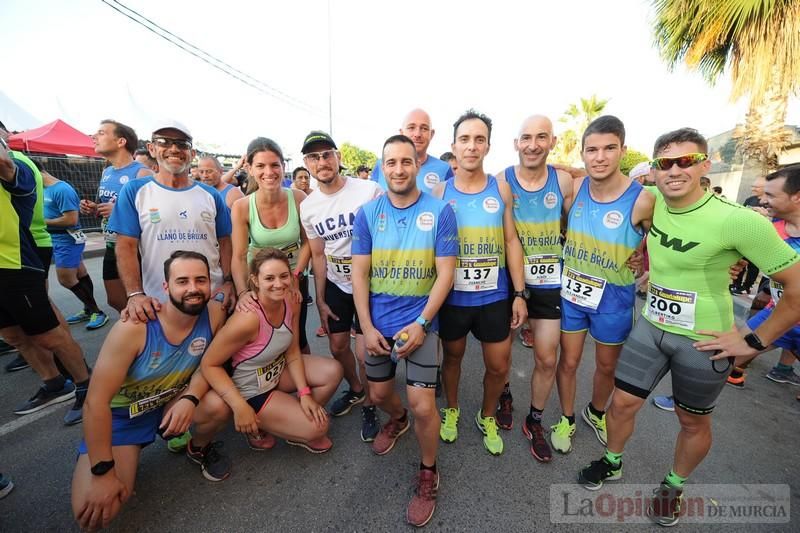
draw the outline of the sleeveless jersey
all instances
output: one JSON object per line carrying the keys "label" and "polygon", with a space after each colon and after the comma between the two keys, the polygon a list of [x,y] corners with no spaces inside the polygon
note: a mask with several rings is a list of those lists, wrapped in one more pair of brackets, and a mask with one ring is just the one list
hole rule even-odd
{"label": "sleeveless jersey", "polygon": [[634,275],[625,263],[642,241],[643,233],[631,223],[634,205],[643,187],[633,180],[619,198],[610,202],[598,202],[592,199],[589,188],[590,178],[586,177],[576,195],[570,211],[563,254],[564,264],[561,293],[564,299],[583,308],[588,313],[614,313],[633,308],[635,295],[634,286]]}
{"label": "sleeveless jersey", "polygon": [[706,338],[697,334],[696,330],[728,331],[734,323],[733,302],[729,292],[730,278],[728,269],[742,257],[755,258],[754,262],[767,276],[783,270],[800,260],[800,256],[782,239],[768,220],[750,209],[706,192],[700,200],[684,208],[669,208],[661,195],[657,193],[652,225],[648,237],[648,252],[650,256],[650,280],[646,305],[642,308],[644,317],[662,330],[698,340]]}
{"label": "sleeveless jersey", "polygon": [[179,345],[172,345],[166,338],[158,317],[146,323],[146,345],[133,361],[118,393],[112,398],[111,408],[128,407],[129,417],[133,418],[163,405],[171,400],[188,384],[213,336],[207,307],[201,312],[193,329]]}
{"label": "sleeveless jersey", "polygon": [[505,177],[511,188],[513,197],[513,210],[516,229],[522,245],[524,255],[525,283],[527,287],[539,289],[556,289],[561,287],[561,259],[562,255],[561,232],[561,216],[564,200],[558,181],[557,170],[553,167],[547,164],[548,174],[544,186],[536,191],[529,191],[523,188],[516,175],[514,166],[507,167]]}
{"label": "sleeveless jersey", "polygon": [[291,189],[285,188],[284,190],[287,195],[288,207],[288,216],[285,224],[278,228],[267,228],[262,225],[258,212],[256,199],[257,193],[250,194],[248,202],[249,224],[249,233],[248,264],[259,250],[268,247],[272,247],[280,249],[288,255],[290,267],[294,271],[299,257],[299,250],[301,245],[299,217],[295,200]]}
{"label": "sleeveless jersey", "polygon": [[453,289],[447,299],[447,304],[459,306],[478,306],[492,303],[509,298],[509,282],[506,270],[505,241],[503,226],[503,217],[505,206],[499,190],[496,178],[487,174],[487,184],[483,191],[476,193],[462,193],[455,188],[455,180],[448,180],[445,185],[443,198],[453,209],[456,215],[459,239],[459,249]]}
{"label": "sleeveless jersey", "polygon": [[[139,172],[143,169],[150,170],[146,166],[135,160],[125,166],[117,169],[110,165],[104,169],[100,181],[97,195],[99,203],[116,203],[119,194],[123,186],[130,181],[136,179]],[[116,233],[108,230],[108,225],[109,219],[104,217],[101,221],[101,225],[106,243],[116,243]]]}
{"label": "sleeveless jersey", "polygon": [[233,373],[232,379],[245,400],[270,391],[277,386],[285,366],[285,352],[291,345],[293,334],[291,329],[293,316],[291,306],[288,302],[284,301],[284,318],[280,325],[276,327],[270,324],[263,309],[259,305],[259,326],[258,335],[255,341],[247,344],[232,356]]}
{"label": "sleeveless jersey", "polygon": [[[447,203],[423,191],[415,203],[403,208],[396,208],[386,194],[366,204],[356,216],[353,233],[352,255],[371,255],[370,288],[369,304],[372,322],[384,337],[392,337],[403,328],[417,319],[427,303],[430,292],[436,280],[436,257],[458,256],[458,235],[455,216]],[[434,316],[432,323],[433,330],[438,332],[438,324]]]}

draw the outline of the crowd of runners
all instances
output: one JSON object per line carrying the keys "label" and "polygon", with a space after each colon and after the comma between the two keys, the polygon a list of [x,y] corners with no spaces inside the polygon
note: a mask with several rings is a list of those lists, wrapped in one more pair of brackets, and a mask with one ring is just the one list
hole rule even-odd
{"label": "crowd of runners", "polygon": [[[657,406],[675,411],[680,425],[672,467],[655,489],[647,514],[662,527],[676,524],[681,513],[684,484],[710,450],[712,411],[725,382],[741,387],[747,363],[762,352],[781,347],[781,359],[768,375],[775,382],[800,384],[792,367],[800,345],[800,164],[766,175],[756,204],[744,207],[708,190],[709,154],[705,137],[690,127],[664,133],[654,143],[651,161],[622,174],[626,130],[620,119],[606,114],[590,123],[580,138],[584,169],[547,164],[557,140],[550,119],[536,114],[522,121],[514,144],[519,160],[492,174],[483,165],[492,143],[492,120],[471,109],[453,123],[451,150],[439,159],[427,153],[435,132],[428,113],[416,108],[405,117],[397,134],[386,138],[374,169],[359,168],[355,177],[345,177],[336,141],[324,131],[311,131],[300,144],[304,165],[293,170],[288,184],[282,147],[267,137],[253,139],[241,160],[228,173],[215,157],[197,157],[189,128],[171,119],[153,127],[146,151],[137,151],[138,139],[132,128],[112,120],[103,121],[93,137],[97,153],[108,161],[95,197],[80,199],[72,186],[39,169],[31,159],[0,144],[0,337],[20,354],[6,369],[32,368],[42,380],[41,388],[13,412],[21,416],[72,399],[64,424],[84,423],[72,483],[72,507],[79,526],[91,530],[109,525],[133,493],[141,449],[161,437],[171,452],[185,453],[208,481],[219,482],[231,476],[232,462],[215,437],[231,423],[256,451],[273,448],[277,439],[319,455],[331,450],[330,420],[360,409],[362,440],[383,457],[412,426],[421,457],[405,519],[422,527],[434,516],[441,476],[436,457],[459,437],[461,417],[460,391],[461,366],[470,336],[480,343],[484,366],[480,409],[462,414],[481,431],[481,444],[490,455],[501,455],[515,421],[529,442],[532,458],[544,464],[572,450],[578,415],[606,448],[604,454],[570,478],[591,491],[622,477],[623,452],[645,400],[669,371],[673,395],[653,398]],[[102,273],[108,303],[121,317],[108,331],[93,369],[68,326],[85,322],[88,329],[104,328],[110,319],[93,297],[93,283],[81,258],[86,240],[77,215],[100,217],[106,245]],[[529,391],[514,391],[526,401],[525,416],[516,420],[509,382],[512,339],[522,329],[534,361]],[[577,372],[588,333],[596,343],[590,402],[576,412]],[[76,295],[82,307],[65,319],[48,298],[47,275],[53,261],[59,283]],[[735,328],[732,295],[752,286],[760,270],[764,280],[746,328]],[[308,304],[315,303],[329,353],[311,355],[306,330]],[[555,386],[561,413],[543,413]],[[395,382],[399,365],[405,370],[405,400]],[[8,476],[0,476],[0,498],[14,487]],[[241,170],[248,176],[244,194],[236,185]],[[637,293],[645,299],[640,317],[635,311]]]}

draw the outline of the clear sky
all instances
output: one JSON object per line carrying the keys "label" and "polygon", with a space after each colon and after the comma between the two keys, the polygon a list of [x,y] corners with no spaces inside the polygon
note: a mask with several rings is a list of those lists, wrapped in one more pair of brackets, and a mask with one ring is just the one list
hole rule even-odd
{"label": "clear sky", "polygon": [[[337,142],[349,141],[377,153],[386,137],[396,132],[406,111],[418,106],[430,111],[436,132],[430,151],[435,156],[450,148],[453,121],[469,106],[488,114],[496,123],[486,169],[493,172],[516,161],[512,141],[524,117],[541,112],[556,120],[570,103],[593,94],[610,99],[606,112],[619,116],[627,126],[629,147],[649,153],[656,135],[681,126],[694,126],[707,135],[717,134],[744,120],[746,101],[730,103],[728,79],[710,88],[699,74],[680,68],[671,74],[652,45],[650,2],[642,0],[529,2],[498,0],[407,0],[396,2],[331,0],[333,135]],[[186,123],[199,143],[241,154],[251,138],[261,135],[276,139],[296,165],[303,136],[312,128],[328,129],[328,21],[326,0],[252,2],[241,0],[121,0],[125,4],[180,37],[314,109],[300,109],[251,88],[223,74],[139,26],[99,0],[1,0],[0,15],[4,45],[0,91],[43,123],[59,117],[90,134],[104,117],[134,125],[141,137],[149,137],[151,123],[164,116]],[[800,124],[800,101],[791,101],[787,123]]]}

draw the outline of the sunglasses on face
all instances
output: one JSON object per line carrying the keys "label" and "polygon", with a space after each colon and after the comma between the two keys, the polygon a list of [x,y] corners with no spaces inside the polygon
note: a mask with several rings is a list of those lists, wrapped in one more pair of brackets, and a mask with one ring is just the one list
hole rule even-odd
{"label": "sunglasses on face", "polygon": [[321,159],[327,161],[335,157],[336,150],[326,150],[321,152],[311,152],[304,155],[304,159],[308,161],[315,162],[319,162]]}
{"label": "sunglasses on face", "polygon": [[708,160],[708,155],[703,153],[691,153],[675,157],[664,157],[654,158],[651,162],[651,167],[654,169],[664,171],[669,170],[676,163],[680,169],[685,169],[702,162]]}
{"label": "sunglasses on face", "polygon": [[165,149],[170,147],[174,145],[181,150],[190,150],[192,147],[192,143],[188,140],[178,139],[174,139],[159,137],[152,140],[153,144],[161,148]]}

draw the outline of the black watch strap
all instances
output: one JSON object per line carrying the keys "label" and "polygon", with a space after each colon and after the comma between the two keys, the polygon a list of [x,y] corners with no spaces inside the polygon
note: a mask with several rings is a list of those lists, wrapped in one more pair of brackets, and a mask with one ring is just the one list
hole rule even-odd
{"label": "black watch strap", "polygon": [[185,399],[191,401],[195,406],[196,408],[199,404],[199,400],[196,396],[189,394],[184,394],[178,399]]}
{"label": "black watch strap", "polygon": [[522,291],[515,291],[514,290],[513,295],[516,299],[516,297],[522,298],[524,300],[528,299],[526,297],[525,291],[524,290]]}
{"label": "black watch strap", "polygon": [[761,351],[765,350],[766,348],[760,338],[753,332],[752,332],[744,336],[745,342],[752,348]]}
{"label": "black watch strap", "polygon": [[100,476],[104,475],[110,471],[116,465],[113,459],[109,461],[101,461],[92,466],[90,470],[92,474],[96,476]]}

